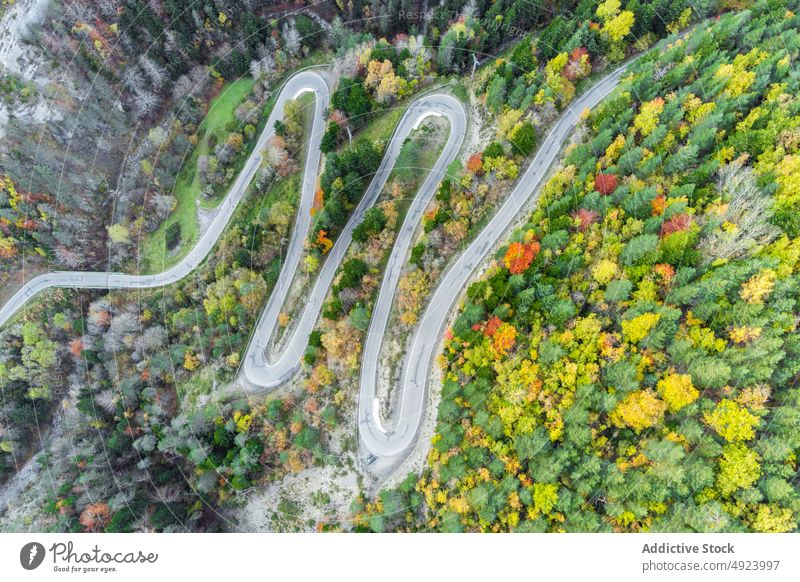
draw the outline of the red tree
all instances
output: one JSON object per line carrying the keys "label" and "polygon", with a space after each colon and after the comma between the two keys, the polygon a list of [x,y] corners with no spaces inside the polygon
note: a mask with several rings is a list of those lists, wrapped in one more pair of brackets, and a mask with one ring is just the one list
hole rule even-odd
{"label": "red tree", "polygon": [[96,532],[103,531],[110,518],[110,510],[108,504],[104,502],[97,502],[86,506],[79,518],[79,522],[87,532]]}
{"label": "red tree", "polygon": [[513,274],[521,274],[528,268],[540,250],[540,245],[537,241],[533,241],[527,244],[516,242],[510,244],[504,258],[504,262],[509,271]]}
{"label": "red tree", "polygon": [[663,223],[661,229],[661,237],[665,237],[673,233],[686,230],[691,226],[692,222],[691,216],[684,214],[678,214],[670,218]]}
{"label": "red tree", "polygon": [[474,174],[479,175],[482,169],[482,153],[475,153],[470,156],[467,162],[466,166],[468,170]]}
{"label": "red tree", "polygon": [[618,185],[618,179],[616,175],[612,174],[605,174],[599,173],[595,178],[594,189],[602,195],[607,196],[614,192]]}
{"label": "red tree", "polygon": [[575,211],[571,216],[578,221],[578,229],[581,231],[585,231],[593,224],[599,220],[599,213],[596,211],[582,208]]}
{"label": "red tree", "polygon": [[497,330],[502,324],[502,320],[501,320],[496,316],[492,316],[487,322],[483,329],[483,334],[486,336],[491,337]]}

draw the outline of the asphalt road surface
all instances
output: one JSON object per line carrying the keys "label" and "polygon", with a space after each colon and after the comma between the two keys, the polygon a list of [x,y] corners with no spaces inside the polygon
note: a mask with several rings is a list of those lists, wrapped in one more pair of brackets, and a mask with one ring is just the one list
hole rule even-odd
{"label": "asphalt road surface", "polygon": [[270,116],[256,146],[226,197],[219,207],[209,226],[189,253],[175,266],[164,272],[152,275],[134,275],[112,272],[96,272],[64,271],[45,274],[28,281],[0,310],[0,325],[2,325],[32,297],[45,289],[57,287],[68,288],[96,288],[100,289],[153,288],[171,284],[190,274],[205,258],[215,245],[261,164],[262,158],[261,152],[269,139],[274,135],[274,122],[283,118],[284,103],[308,91],[316,93],[314,121],[305,170],[304,187],[310,182],[313,187],[320,160],[319,144],[324,130],[324,113],[329,101],[329,88],[324,79],[316,72],[304,71],[293,76],[287,81],[277,99]]}
{"label": "asphalt road surface", "polygon": [[362,221],[364,214],[377,200],[394,166],[405,140],[424,118],[433,115],[444,117],[450,122],[450,134],[441,154],[410,206],[407,216],[397,237],[373,316],[373,321],[365,348],[365,362],[376,363],[381,340],[374,341],[375,318],[384,323],[379,333],[381,337],[391,308],[392,298],[415,227],[435,191],[439,181],[457,155],[466,133],[467,116],[459,100],[449,95],[436,93],[417,98],[405,111],[385,150],[383,160],[355,211],[327,255],[291,337],[275,362],[268,360],[265,349],[278,324],[278,319],[300,259],[303,242],[307,236],[311,219],[310,210],[314,195],[314,174],[301,193],[301,204],[292,241],[277,286],[260,318],[247,352],[243,368],[244,379],[252,386],[264,389],[277,388],[298,370],[311,333],[315,327],[324,300],[330,288],[338,268],[352,240],[353,229]]}
{"label": "asphalt road surface", "polygon": [[[603,78],[566,109],[543,141],[538,151],[511,194],[497,213],[441,279],[412,337],[410,350],[405,354],[405,364],[402,371],[398,404],[399,412],[392,420],[392,430],[387,430],[379,417],[379,404],[375,396],[377,349],[365,351],[357,415],[361,447],[365,456],[372,455],[381,459],[382,465],[402,458],[415,441],[425,410],[427,381],[436,348],[439,344],[444,324],[455,302],[461,295],[471,275],[501,239],[516,217],[519,211],[534,194],[565,141],[577,124],[581,113],[596,106],[616,87],[625,68],[621,67]],[[373,315],[372,327],[382,331],[379,321],[381,313]],[[381,338],[370,333],[369,339],[379,343]]]}
{"label": "asphalt road surface", "polygon": [[376,388],[379,354],[397,285],[417,225],[442,176],[460,149],[467,129],[467,116],[461,103],[451,95],[436,93],[417,98],[407,109],[386,149],[383,161],[361,201],[325,261],[286,347],[274,362],[265,353],[298,266],[311,223],[311,213],[320,161],[319,145],[325,129],[324,114],[329,102],[329,86],[319,74],[307,70],[294,75],[284,86],[257,145],[211,223],[189,254],[175,266],[160,274],[142,276],[108,272],[55,272],[36,277],[23,286],[0,310],[0,326],[40,291],[52,287],[109,289],[158,287],[173,283],[193,272],[215,245],[261,163],[261,151],[274,132],[274,121],[283,117],[283,103],[309,91],[316,96],[314,117],[304,171],[300,205],[282,272],[255,329],[241,371],[243,383],[254,390],[272,390],[286,381],[298,370],[311,332],[317,321],[325,297],[352,238],[352,231],[361,221],[365,211],[375,203],[397,159],[404,141],[426,116],[439,115],[449,120],[450,132],[442,153],[410,206],[390,256],[373,313],[363,352],[357,415],[361,454],[382,459],[380,466],[402,459],[415,441],[425,410],[427,378],[446,318],[475,270],[500,240],[526,202],[533,196],[558,152],[574,128],[583,110],[593,108],[616,87],[624,66],[604,77],[562,113],[506,202],[442,278],[413,336],[404,360],[398,401],[399,413],[384,422],[380,417]]}

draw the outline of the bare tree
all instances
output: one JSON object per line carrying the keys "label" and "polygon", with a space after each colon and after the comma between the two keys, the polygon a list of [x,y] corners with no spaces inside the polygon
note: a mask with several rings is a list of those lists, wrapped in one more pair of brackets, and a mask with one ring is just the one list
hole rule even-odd
{"label": "bare tree", "polygon": [[142,69],[149,79],[154,90],[160,91],[167,79],[167,74],[165,70],[146,55],[144,55],[139,59],[139,63]]}
{"label": "bare tree", "polygon": [[67,2],[64,8],[64,15],[67,21],[71,25],[76,22],[92,22],[97,16],[94,6],[88,5],[90,4],[75,1],[77,2]]}
{"label": "bare tree", "polygon": [[163,4],[162,0],[148,0],[148,4],[153,11],[157,14],[163,16],[165,13],[163,8]]}
{"label": "bare tree", "polygon": [[260,59],[260,65],[261,73],[265,80],[270,80],[275,76],[276,72],[276,66],[274,58],[270,53]]}
{"label": "bare tree", "polygon": [[347,50],[345,54],[340,57],[336,58],[332,64],[333,70],[333,75],[334,79],[339,79],[345,77],[350,77],[355,74],[359,63],[359,54],[365,49],[363,44],[360,46]]}
{"label": "bare tree", "polygon": [[96,4],[99,10],[103,17],[107,19],[111,19],[116,17],[119,15],[117,13],[118,7],[117,3],[113,0],[97,0]]}
{"label": "bare tree", "polygon": [[174,196],[158,194],[152,197],[152,205],[155,212],[159,219],[164,220],[169,214],[174,206],[176,200]]}
{"label": "bare tree", "polygon": [[135,96],[134,103],[134,109],[138,118],[145,118],[153,114],[157,110],[159,103],[158,97],[154,93],[147,91],[142,91]]}
{"label": "bare tree", "polygon": [[140,328],[140,323],[136,314],[129,312],[124,312],[115,316],[112,320],[108,330],[104,336],[104,349],[109,353],[113,353],[125,346],[131,346],[134,340],[133,333]]}
{"label": "bare tree", "polygon": [[300,49],[300,36],[295,26],[294,21],[284,24],[282,34],[283,34],[284,46],[285,50],[292,56],[297,56]]}
{"label": "bare tree", "polygon": [[131,92],[138,92],[144,89],[145,82],[145,78],[140,68],[135,65],[133,65],[126,69],[122,76],[124,86]]}
{"label": "bare tree", "polygon": [[251,100],[246,100],[235,109],[234,113],[236,120],[240,122],[241,124],[257,122],[260,115],[260,111],[255,102]]}
{"label": "bare tree", "polygon": [[114,392],[111,390],[105,390],[94,396],[94,403],[108,413],[113,414],[116,410],[116,401]]}
{"label": "bare tree", "polygon": [[274,52],[276,49],[275,41],[269,36],[264,42],[259,44],[256,49],[257,54],[260,60],[268,57],[272,57]]}
{"label": "bare tree", "polygon": [[202,67],[194,67],[190,72],[179,77],[172,85],[173,89],[172,93],[173,97],[176,101],[200,94],[204,91],[208,81],[208,75]]}
{"label": "bare tree", "polygon": [[137,341],[137,347],[143,352],[148,353],[156,352],[166,345],[168,337],[166,329],[160,325],[156,325],[146,329],[139,339]]}
{"label": "bare tree", "polygon": [[772,217],[771,200],[758,186],[751,168],[745,166],[739,159],[719,169],[718,173],[717,185],[720,192],[728,202],[719,219],[719,224],[728,224],[734,226],[723,229],[717,225],[701,242],[704,262],[707,264],[719,259],[731,259],[741,257],[774,240],[780,233],[780,229],[770,222]]}
{"label": "bare tree", "polygon": [[249,68],[251,77],[257,81],[261,79],[261,73],[260,60],[255,59],[250,62]]}
{"label": "bare tree", "polygon": [[173,84],[172,96],[175,101],[179,102],[191,96],[195,85],[189,75],[181,75]]}
{"label": "bare tree", "polygon": [[259,74],[258,80],[259,82],[259,86],[263,89],[267,89],[269,85],[276,77],[277,69],[275,60],[271,54],[266,54],[260,58],[258,62]]}
{"label": "bare tree", "polygon": [[81,265],[82,262],[81,257],[73,248],[69,248],[62,245],[56,245],[55,252],[57,261],[62,264],[67,268],[74,269]]}

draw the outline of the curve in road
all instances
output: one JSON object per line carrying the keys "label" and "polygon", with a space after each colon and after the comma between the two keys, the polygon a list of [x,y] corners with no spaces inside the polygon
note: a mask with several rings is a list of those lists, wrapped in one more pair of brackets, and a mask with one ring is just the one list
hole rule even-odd
{"label": "curve in road", "polygon": [[403,456],[415,440],[425,408],[425,392],[432,359],[446,318],[475,269],[499,241],[542,180],[560,148],[577,123],[581,111],[595,106],[617,86],[624,65],[600,80],[564,111],[545,139],[514,190],[488,224],[444,275],[415,330],[402,372],[399,412],[388,430],[380,417],[376,388],[379,353],[388,322],[394,294],[416,226],[443,175],[460,150],[466,131],[467,117],[461,102],[447,94],[429,94],[416,99],[403,114],[378,170],[366,192],[325,261],[290,340],[275,362],[269,361],[265,353],[293,279],[311,223],[311,212],[320,160],[319,146],[325,127],[324,113],[330,100],[329,86],[319,74],[308,70],[294,75],[284,86],[254,150],[211,223],[194,248],[178,264],[163,273],[143,276],[109,272],[54,272],[36,277],[24,285],[0,310],[0,326],[40,291],[53,287],[109,289],[158,287],[171,284],[191,273],[213,248],[261,163],[261,151],[274,133],[274,121],[283,117],[283,103],[306,92],[315,93],[315,110],[304,171],[300,207],[280,278],[259,319],[245,357],[241,375],[255,389],[273,389],[296,373],[325,297],[352,238],[352,232],[379,195],[395,163],[405,138],[429,115],[444,116],[452,128],[441,155],[412,202],[392,250],[373,313],[364,348],[357,413],[361,450],[393,462]]}
{"label": "curve in road", "polygon": [[324,113],[329,101],[329,88],[324,79],[317,73],[310,71],[303,71],[290,78],[283,87],[254,149],[223,202],[219,205],[212,221],[197,243],[181,261],[167,271],[152,275],[135,275],[113,272],[58,271],[41,275],[27,282],[0,310],[0,325],[4,325],[10,317],[24,306],[27,301],[40,292],[49,288],[88,288],[107,289],[154,288],[171,284],[190,274],[204,259],[213,248],[247,190],[262,161],[261,152],[274,133],[274,122],[283,119],[284,102],[311,90],[316,96],[314,116],[304,174],[304,191],[310,181],[313,190],[320,159],[319,145],[324,131]]}
{"label": "curve in road", "polygon": [[[307,236],[311,220],[310,210],[314,195],[313,175],[308,190],[304,187],[291,245],[297,244],[296,253],[290,248],[285,261],[278,286],[273,292],[257,325],[245,357],[242,373],[247,382],[260,389],[270,389],[279,386],[298,370],[311,333],[317,321],[323,302],[351,242],[353,229],[362,221],[364,214],[377,200],[393,168],[407,137],[427,116],[441,116],[450,122],[449,137],[439,157],[412,202],[396,239],[376,305],[373,311],[373,322],[367,337],[372,337],[376,317],[387,318],[406,252],[412,239],[415,227],[435,192],[440,178],[458,154],[466,132],[467,116],[462,104],[449,94],[434,93],[417,98],[404,112],[392,137],[387,144],[382,161],[359,204],[328,254],[293,332],[282,352],[274,362],[269,360],[266,354],[266,346],[277,328],[280,311],[285,301],[300,259],[302,244]],[[368,352],[364,356],[364,362],[377,361],[377,352]]]}
{"label": "curve in road", "polygon": [[426,386],[436,348],[447,317],[474,271],[505,234],[520,210],[535,192],[556,157],[561,146],[576,126],[583,111],[594,107],[616,87],[627,64],[604,77],[565,110],[548,134],[511,194],[487,225],[444,275],[433,295],[412,337],[410,348],[406,353],[400,383],[399,408],[392,431],[385,429],[380,417],[380,404],[376,396],[377,368],[377,356],[385,327],[385,320],[381,323],[379,311],[373,315],[372,327],[377,331],[368,335],[361,371],[361,385],[357,412],[360,441],[367,453],[394,460],[400,459],[415,441],[425,410]]}

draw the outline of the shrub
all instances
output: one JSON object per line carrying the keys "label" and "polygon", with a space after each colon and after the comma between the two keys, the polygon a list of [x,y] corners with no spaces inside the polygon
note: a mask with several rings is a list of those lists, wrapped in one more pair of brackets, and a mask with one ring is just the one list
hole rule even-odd
{"label": "shrub", "polygon": [[384,228],[387,222],[387,218],[383,209],[379,207],[372,207],[367,210],[361,223],[353,230],[352,239],[358,242],[366,242],[372,236],[381,232]]}
{"label": "shrub", "polygon": [[180,223],[176,221],[168,225],[165,232],[165,242],[167,250],[172,250],[176,248],[181,238],[181,227]]}

